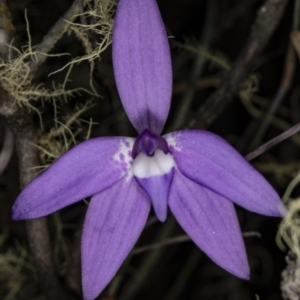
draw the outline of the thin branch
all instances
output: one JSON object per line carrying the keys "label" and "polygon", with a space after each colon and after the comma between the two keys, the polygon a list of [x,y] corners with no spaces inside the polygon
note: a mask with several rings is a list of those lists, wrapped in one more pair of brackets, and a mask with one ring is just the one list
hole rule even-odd
{"label": "thin branch", "polygon": [[135,249],[130,253],[133,255],[137,255],[151,250],[155,250],[159,248],[175,244],[191,241],[191,238],[187,235],[180,235],[178,236],[166,239],[164,241],[150,244],[150,245],[143,246]]}
{"label": "thin branch", "polygon": [[[193,65],[188,83],[188,88],[180,100],[175,117],[170,127],[171,127],[170,131],[176,130],[182,126],[185,122],[187,115],[193,100],[197,91],[197,84],[198,78],[202,75],[205,65],[206,59],[201,56],[197,56],[193,64]],[[214,35],[213,34],[215,30],[217,17],[218,5],[217,1],[211,0],[207,1],[206,16],[205,24],[200,43],[201,47],[206,51],[209,51],[213,40]]]}
{"label": "thin branch", "polygon": [[[64,300],[66,296],[63,291],[60,285],[53,262],[49,235],[46,222],[46,218],[40,218],[38,219],[30,220],[26,221],[26,226],[30,250],[34,260],[41,286],[43,287],[43,292],[47,299],[52,300]],[[7,118],[8,123],[14,134],[19,161],[20,183],[22,188],[28,184],[36,175],[34,168],[38,163],[36,148],[32,145],[36,143],[36,137],[35,130],[31,122],[31,115],[23,108],[18,108],[17,112],[14,115]]]}
{"label": "thin branch", "polygon": [[[133,299],[138,292],[142,286],[142,284],[145,280],[152,269],[159,260],[163,252],[162,249],[164,248],[160,248],[147,254],[145,258],[141,262],[130,282],[121,292],[118,299],[122,300]],[[174,218],[169,218],[166,222],[161,230],[157,235],[155,239],[156,242],[162,241],[166,239],[174,230],[176,224]]]}
{"label": "thin branch", "polygon": [[300,123],[299,123],[287,130],[281,134],[272,139],[266,143],[262,145],[256,149],[252,152],[245,156],[245,157],[248,161],[252,160],[258,156],[265,152],[272,147],[277,144],[281,142],[290,137],[296,133],[300,131]]}
{"label": "thin branch", "polygon": [[[272,119],[286,95],[290,89],[293,81],[296,67],[296,54],[293,45],[293,40],[291,39],[289,43],[285,58],[284,70],[279,87],[272,103],[261,122],[259,129],[257,131],[249,148],[251,150],[258,146],[261,142],[270,124]],[[300,8],[299,1],[295,1],[294,10],[293,30],[298,30]]]}
{"label": "thin branch", "polygon": [[295,30],[293,31],[292,31],[290,35],[291,41],[293,45],[296,52],[297,52],[298,58],[300,58],[300,32],[299,30]]}
{"label": "thin branch", "polygon": [[232,69],[224,76],[222,85],[219,87],[199,109],[196,113],[194,120],[190,124],[191,127],[204,128],[208,128],[230,103],[243,82],[247,79],[254,67],[257,59],[259,55],[267,44],[282,16],[288,0],[266,0],[259,10],[250,36],[244,48],[238,58],[233,65]]}
{"label": "thin branch", "polygon": [[[35,58],[35,63],[34,67],[38,67],[45,61],[47,57],[44,53],[48,53],[52,50],[56,43],[60,40],[64,33],[66,33],[70,26],[70,22],[74,21],[74,20],[78,15],[82,9],[82,0],[75,0],[71,6],[66,12],[63,17],[58,20],[44,37],[42,41],[35,50],[37,54]],[[33,69],[33,64],[32,67]]]}
{"label": "thin branch", "polygon": [[[184,234],[183,235],[179,235],[174,237],[168,238],[162,241],[139,247],[133,250],[132,249],[131,255],[135,255],[142,254],[142,253],[158,249],[167,246],[182,243],[191,241],[191,239],[188,235]],[[252,231],[248,231],[250,232],[244,232],[242,233],[243,237],[256,237],[261,238],[261,234],[258,232]]]}
{"label": "thin branch", "polygon": [[[36,144],[36,133],[32,121],[32,116],[26,107],[19,107],[9,93],[0,88],[1,99],[0,100],[0,113],[6,117],[8,124],[14,135],[19,162],[20,184],[23,189],[30,181],[34,179],[36,175],[35,168],[38,164],[37,151],[33,145]],[[39,282],[43,288],[44,297],[49,300],[57,300],[74,299],[73,295],[65,292],[61,285],[55,269],[51,247],[49,234],[45,217],[37,219],[26,221],[26,226],[30,250],[37,270]],[[49,52],[67,29],[69,25],[61,18],[51,29],[42,42],[38,51]],[[80,4],[80,0],[75,0],[73,4],[63,18],[70,19],[77,13],[76,9]],[[8,31],[9,27],[2,27],[0,23],[0,31],[5,32],[5,36],[12,40],[11,32]],[[37,66],[42,62],[45,56],[37,57]],[[2,59],[5,60],[5,51],[1,51]]]}
{"label": "thin branch", "polygon": [[4,141],[3,146],[0,153],[0,175],[5,170],[10,160],[13,150],[13,137],[12,133],[8,127],[6,126],[5,125],[5,130]]}
{"label": "thin branch", "polygon": [[289,45],[286,56],[285,64],[285,68],[283,76],[277,92],[273,100],[271,105],[268,110],[261,122],[259,129],[257,130],[252,142],[249,147],[249,150],[252,150],[260,144],[272,120],[273,116],[274,116],[283,100],[290,89],[295,71],[296,65],[296,58],[294,50],[291,44]]}
{"label": "thin branch", "polygon": [[82,229],[82,225],[79,230],[76,232],[73,244],[72,249],[70,249],[70,260],[68,268],[65,279],[66,281],[67,286],[77,295],[81,295],[81,245]]}

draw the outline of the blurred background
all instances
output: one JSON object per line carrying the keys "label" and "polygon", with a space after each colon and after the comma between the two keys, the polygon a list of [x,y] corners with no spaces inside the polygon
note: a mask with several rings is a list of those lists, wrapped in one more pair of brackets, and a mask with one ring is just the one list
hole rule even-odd
{"label": "blurred background", "polygon": [[[115,8],[114,2],[105,0],[89,1],[69,28],[48,52],[49,56],[42,64],[38,64],[34,52],[52,27],[74,3],[70,0],[29,0],[23,1],[12,0],[0,4],[0,25],[11,20],[10,36],[14,39],[9,48],[10,58],[1,64],[0,82],[4,90],[8,91],[25,110],[33,121],[36,137],[35,150],[39,160],[34,172],[40,172],[54,160],[74,145],[89,138],[101,136],[138,136],[124,112],[114,81],[111,53],[111,29]],[[112,282],[97,299],[144,300],[248,300],[252,299],[271,300],[283,299],[280,287],[282,281],[281,273],[287,266],[285,259],[287,252],[280,249],[275,240],[281,219],[262,216],[236,207],[247,250],[252,278],[248,281],[240,280],[218,267],[187,238],[170,213],[165,223],[159,223],[152,212],[147,225],[132,253],[127,259]],[[203,128],[198,124],[199,110],[209,98],[219,87],[248,42],[258,12],[265,1],[255,0],[157,0],[169,36],[173,65],[173,94],[171,109],[164,133],[183,128]],[[266,46],[250,67],[250,71],[227,106],[206,129],[222,136],[244,155],[300,122],[300,86],[297,47],[300,11],[298,1],[289,1],[275,30]],[[0,176],[0,299],[45,299],[27,240],[25,222],[14,222],[10,220],[11,208],[20,190],[18,155],[11,141],[13,136],[10,123],[0,115],[0,149],[9,155],[2,162],[4,167]],[[49,216],[47,221],[53,249],[55,266],[61,283],[76,299],[81,299],[79,250],[81,230],[89,198]],[[268,180],[281,196],[300,170],[300,134],[296,135],[277,145],[251,162]],[[18,79],[29,76],[25,84],[20,84],[18,91],[2,80],[14,68],[7,68],[17,60],[28,66],[31,62],[30,69],[24,76],[20,72]],[[84,24],[97,24],[96,30],[85,30]],[[83,12],[94,11],[99,12],[101,7],[103,15],[99,17]],[[295,198],[300,194],[296,187],[291,196]],[[294,35],[294,44],[291,39],[292,31]],[[291,254],[292,261],[297,259]]]}

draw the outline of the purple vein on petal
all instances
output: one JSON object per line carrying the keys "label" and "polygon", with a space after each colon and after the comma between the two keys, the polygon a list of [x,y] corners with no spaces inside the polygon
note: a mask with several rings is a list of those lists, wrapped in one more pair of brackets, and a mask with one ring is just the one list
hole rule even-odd
{"label": "purple vein on petal", "polygon": [[[144,66],[142,58],[142,50],[140,49],[141,41],[141,33],[140,26],[137,27],[139,42],[136,44],[132,38],[134,35],[130,33],[132,28],[129,26],[132,25],[132,19],[127,13],[127,26],[128,36],[128,41],[131,41],[128,44],[129,53],[136,50],[135,55],[129,56],[130,64],[130,68],[131,77],[130,75],[131,80],[132,86],[131,86],[134,92],[134,104],[138,111],[138,116],[143,116],[144,114],[140,99],[145,99],[146,103],[147,103],[146,85],[144,76],[146,75],[142,71],[140,77],[142,79],[137,88],[134,82],[135,74],[135,66],[139,65],[142,70]],[[138,5],[134,6],[132,1],[127,3],[130,10],[136,9],[138,14],[137,20],[140,20],[139,9]],[[145,117],[147,119],[147,123],[149,123],[149,115],[147,111]],[[140,97],[137,96],[140,89]],[[132,5],[130,7],[129,3]]]}
{"label": "purple vein on petal", "polygon": [[74,147],[57,160],[46,170],[29,184],[25,188],[18,197],[13,207],[13,219],[18,220],[29,218],[35,218],[44,216],[82,199],[92,195],[108,187],[120,179],[131,168],[132,160],[130,153],[135,139],[114,137],[106,137],[104,138],[97,138],[86,141]]}
{"label": "purple vein on petal", "polygon": [[83,266],[82,275],[84,299],[89,300],[96,298],[99,293],[103,290],[115,274],[134,245],[140,234],[145,224],[150,208],[150,201],[147,196],[134,180],[123,177],[117,183],[93,197],[89,206],[84,225],[82,247],[82,262]]}
{"label": "purple vein on petal", "polygon": [[[143,85],[142,85],[144,89],[144,99],[146,107],[149,107],[149,101],[147,91],[147,84],[145,76],[146,75],[145,70],[145,60],[143,56],[144,52],[143,45],[147,43],[147,38],[144,42],[142,34],[141,29],[142,26],[138,26],[139,44],[141,47],[140,51],[141,57],[141,61],[140,66],[142,70],[141,74]],[[136,5],[138,18],[139,22],[143,22],[143,18],[142,18],[139,5]],[[149,125],[150,123],[150,113],[147,109],[147,111],[145,111],[147,122]],[[154,65],[153,58],[153,53],[149,51],[149,57],[146,56],[146,59],[152,60],[152,61]],[[149,127],[143,127],[146,128],[151,128]],[[141,4],[147,4],[145,3],[147,2]],[[134,74],[131,75],[134,76]]]}
{"label": "purple vein on petal", "polygon": [[[233,204],[223,197],[204,187],[201,187],[202,191],[204,195],[206,195],[209,200],[212,207],[214,211],[219,211],[220,215],[219,214],[220,227],[226,228],[226,232],[229,233],[231,230],[228,225],[228,221],[234,221],[230,223],[236,226],[238,222],[237,219]],[[209,221],[210,227],[214,230],[212,231],[217,231],[218,229],[212,221],[212,218],[209,217],[207,213],[208,212],[201,204],[201,199],[199,199],[199,194],[195,195],[193,190],[187,187],[192,196],[193,195],[194,199],[198,198],[199,204],[203,211]],[[228,256],[235,260],[236,256],[230,251],[225,247],[224,249]],[[233,246],[236,242],[233,234],[229,234],[228,238]],[[229,212],[220,210],[221,206],[231,206],[231,210]],[[239,259],[245,263],[245,256],[241,256],[238,252]],[[213,199],[220,198],[220,202],[217,204]],[[222,244],[220,237],[221,236],[217,236],[219,240],[217,243]],[[223,215],[226,213],[231,215],[229,216]],[[227,217],[227,224],[225,220],[226,216]]]}
{"label": "purple vein on petal", "polygon": [[130,120],[138,131],[142,132],[146,127],[154,132],[160,133],[166,120],[169,109],[171,96],[172,78],[172,74],[170,52],[167,38],[164,26],[155,0],[146,0],[142,1],[134,0],[120,0],[115,21],[113,36],[113,62],[117,86],[122,102]]}
{"label": "purple vein on petal", "polygon": [[223,197],[201,186],[185,177],[177,171],[174,175],[173,183],[171,190],[169,201],[170,208],[177,220],[198,246],[215,262],[228,271],[241,278],[249,278],[249,268],[242,238],[237,218],[235,212],[233,204]]}
{"label": "purple vein on petal", "polygon": [[256,170],[230,145],[222,138],[210,132],[198,130],[183,130],[164,136],[169,144],[170,151],[174,156],[178,169],[186,176],[196,182],[216,192],[237,204],[251,211],[265,215],[276,216],[283,216],[285,208],[276,192],[261,174]]}

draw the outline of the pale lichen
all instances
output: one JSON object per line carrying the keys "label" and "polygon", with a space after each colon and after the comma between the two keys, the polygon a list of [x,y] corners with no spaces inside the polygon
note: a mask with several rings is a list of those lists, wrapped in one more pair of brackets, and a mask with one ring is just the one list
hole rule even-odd
{"label": "pale lichen", "polygon": [[43,134],[39,139],[37,145],[35,145],[38,149],[39,157],[42,165],[36,168],[43,170],[47,167],[56,159],[69,150],[69,148],[77,144],[77,138],[78,134],[82,131],[82,123],[88,123],[88,128],[85,136],[87,140],[90,135],[92,125],[94,124],[92,120],[86,121],[81,119],[80,116],[85,112],[91,109],[96,104],[92,101],[88,101],[83,104],[77,105],[72,112],[67,114],[62,117],[60,122],[57,118],[55,121],[55,127],[51,128],[49,132]]}
{"label": "pale lichen", "polygon": [[29,258],[28,252],[16,241],[15,241],[14,245],[10,245],[7,240],[7,234],[5,233],[0,236],[0,279],[2,288],[1,289],[2,292],[1,296],[3,300],[12,300],[17,298],[21,291],[25,286],[33,288],[37,283],[35,269],[32,263]]}
{"label": "pale lichen", "polygon": [[66,97],[71,97],[83,91],[90,94],[92,93],[84,88],[66,89],[66,83],[68,80],[69,72],[68,72],[63,84],[57,84],[53,83],[51,90],[45,87],[43,83],[34,85],[33,80],[34,71],[33,67],[37,59],[37,55],[41,55],[49,57],[58,57],[69,54],[64,53],[56,54],[48,54],[35,51],[35,47],[32,47],[29,28],[29,24],[26,17],[27,24],[28,42],[28,46],[18,49],[12,45],[8,45],[8,54],[5,60],[0,57],[0,77],[1,87],[9,94],[11,99],[21,105],[25,105],[34,110],[39,114],[40,114],[34,103],[37,100],[41,101],[45,100],[56,101],[60,99],[66,99]]}
{"label": "pale lichen", "polygon": [[52,73],[53,74],[62,70],[71,65],[86,61],[90,64],[90,85],[94,93],[96,94],[92,79],[92,74],[95,67],[95,59],[100,60],[102,52],[105,51],[112,41],[113,17],[115,12],[116,4],[116,0],[100,0],[90,1],[86,0],[84,3],[85,10],[76,17],[80,17],[81,23],[70,22],[70,30],[78,39],[81,42],[85,52],[85,55],[73,59],[60,69]]}
{"label": "pale lichen", "polygon": [[299,237],[300,233],[300,197],[293,199],[291,196],[293,192],[297,186],[300,182],[300,172],[290,183],[287,188],[285,192],[283,198],[283,202],[287,205],[288,211],[281,223],[276,238],[278,246],[283,250],[285,250],[287,245],[292,251],[292,252],[296,254],[299,259],[300,257],[300,241]]}

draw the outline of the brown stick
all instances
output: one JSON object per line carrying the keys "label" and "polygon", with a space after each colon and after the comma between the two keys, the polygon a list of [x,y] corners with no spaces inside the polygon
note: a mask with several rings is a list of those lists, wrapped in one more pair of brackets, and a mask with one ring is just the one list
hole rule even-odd
{"label": "brown stick", "polygon": [[249,161],[252,160],[268,150],[269,149],[279,143],[290,137],[296,133],[300,131],[300,123],[299,123],[287,130],[282,133],[256,149],[244,157]]}
{"label": "brown stick", "polygon": [[44,37],[41,43],[37,46],[36,50],[37,54],[35,58],[36,64],[35,68],[39,66],[46,60],[47,56],[39,53],[48,53],[52,50],[55,45],[67,31],[70,26],[70,22],[74,21],[74,20],[80,12],[82,7],[82,0],[74,0],[73,4],[70,7],[66,12],[63,17],[58,20]]}
{"label": "brown stick", "polygon": [[[6,117],[9,126],[12,130],[14,134],[16,148],[19,160],[20,184],[23,189],[37,174],[33,169],[38,165],[37,150],[33,145],[36,144],[36,132],[32,120],[32,116],[27,107],[20,107],[9,94],[0,87],[0,113]],[[46,218],[41,218],[37,219],[26,221],[26,226],[30,250],[34,260],[43,293],[47,300],[57,300],[74,299],[74,296],[66,292],[62,287],[56,272],[50,243],[50,239],[46,221]],[[39,50],[45,52],[50,51],[56,42],[67,29],[69,25],[64,20],[60,19],[53,27],[40,46]],[[79,0],[75,0],[73,4],[66,14],[66,19],[71,19],[70,14],[76,14],[76,10],[81,3]],[[8,32],[8,21],[4,24],[0,23],[0,29],[8,41],[12,39],[11,32]],[[6,7],[6,1],[0,0],[0,5],[4,6],[6,9],[2,9],[9,19],[9,14]],[[5,49],[1,49],[0,53],[5,62]],[[52,30],[57,29],[57,36]],[[39,63],[43,62],[43,56]]]}
{"label": "brown stick", "polygon": [[[43,291],[44,294],[48,300],[61,300],[66,299],[58,278],[56,272],[53,261],[49,235],[46,222],[46,218],[40,218],[38,219],[26,221],[26,225],[29,244],[30,249],[32,254]],[[18,107],[15,113],[7,118],[8,123],[14,134],[17,154],[18,154],[19,162],[20,184],[22,188],[28,184],[36,175],[34,167],[38,165],[37,153],[36,149],[33,145],[36,141],[36,137],[35,130],[31,121],[31,116],[25,108]]]}
{"label": "brown stick", "polygon": [[199,109],[196,113],[194,120],[190,124],[191,127],[204,128],[208,128],[224,110],[232,100],[240,85],[244,82],[251,72],[259,55],[267,44],[270,38],[278,24],[282,16],[288,0],[266,0],[259,10],[249,39],[241,53],[233,65],[232,69],[224,76],[222,85],[219,87]]}

